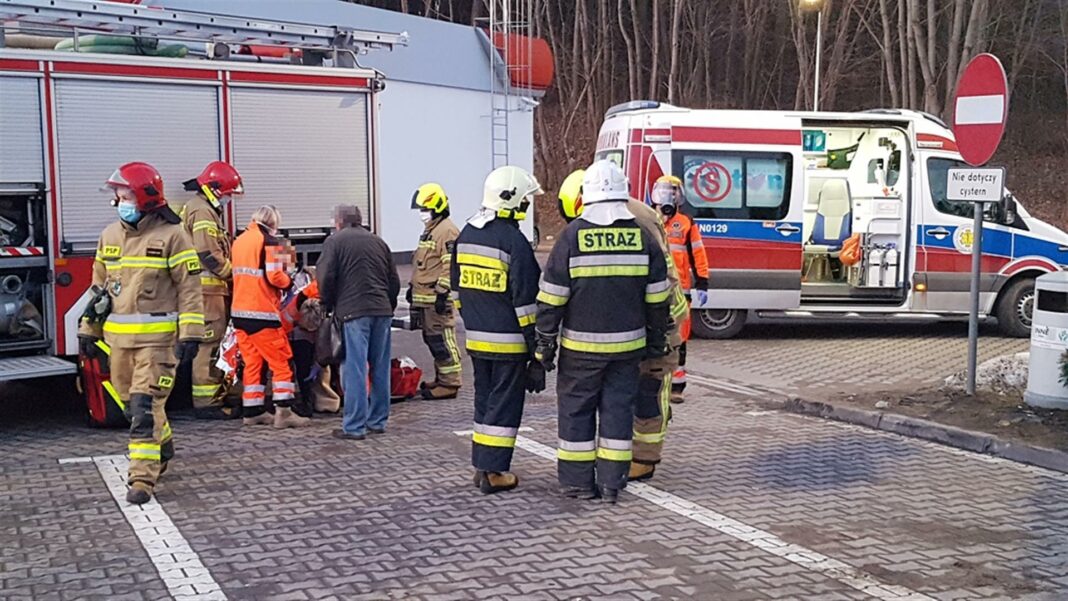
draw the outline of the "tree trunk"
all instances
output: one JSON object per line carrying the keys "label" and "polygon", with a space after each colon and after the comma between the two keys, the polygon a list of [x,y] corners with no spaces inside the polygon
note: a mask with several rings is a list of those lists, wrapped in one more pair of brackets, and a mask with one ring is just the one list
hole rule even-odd
{"label": "tree trunk", "polygon": [[892,29],[887,4],[887,0],[879,0],[880,15],[882,27],[882,53],[887,85],[890,91],[891,103],[893,107],[902,107],[900,93],[897,82],[893,53],[891,31]]}
{"label": "tree trunk", "polygon": [[947,100],[953,97],[956,85],[956,77],[959,67],[964,22],[965,0],[954,0],[952,28],[948,42],[948,59],[946,69],[945,97]]}
{"label": "tree trunk", "polygon": [[[625,43],[628,59],[628,69],[629,99],[634,100],[638,94],[637,85],[637,75],[636,71],[637,67],[636,61],[634,40],[631,37],[624,22],[623,0],[618,0],[617,7],[617,12],[621,33]],[[629,0],[632,4],[634,0]]]}
{"label": "tree trunk", "polygon": [[670,41],[671,46],[670,65],[668,83],[668,102],[674,104],[677,102],[676,93],[678,87],[679,57],[680,44],[679,35],[683,4],[683,0],[674,0],[673,14]]}
{"label": "tree trunk", "polygon": [[660,24],[661,0],[651,0],[650,5],[652,13],[652,34],[650,46],[651,48],[651,61],[648,99],[655,100],[660,97],[659,90],[660,42]]}
{"label": "tree trunk", "polygon": [[636,79],[634,84],[636,92],[632,95],[632,99],[638,99],[643,89],[641,78],[644,76],[643,69],[643,48],[640,27],[640,12],[635,0],[629,0],[631,11],[631,20],[632,38],[634,47],[635,69]]}

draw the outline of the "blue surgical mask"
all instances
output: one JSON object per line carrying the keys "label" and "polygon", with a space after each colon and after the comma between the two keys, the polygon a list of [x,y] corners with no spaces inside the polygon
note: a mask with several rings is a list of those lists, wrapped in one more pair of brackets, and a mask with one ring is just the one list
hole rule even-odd
{"label": "blue surgical mask", "polygon": [[137,223],[142,218],[142,213],[137,208],[135,203],[123,202],[119,202],[117,206],[117,210],[121,220],[128,223],[133,224]]}

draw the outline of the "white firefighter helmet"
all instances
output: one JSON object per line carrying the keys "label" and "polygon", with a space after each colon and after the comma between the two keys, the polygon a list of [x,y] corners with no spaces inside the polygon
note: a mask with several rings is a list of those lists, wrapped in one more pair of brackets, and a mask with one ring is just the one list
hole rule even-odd
{"label": "white firefighter helmet", "polygon": [[492,171],[485,180],[482,206],[497,213],[498,217],[520,220],[524,219],[530,204],[532,196],[542,193],[542,188],[534,176],[522,168],[514,166],[503,166]]}
{"label": "white firefighter helmet", "polygon": [[629,186],[626,177],[621,169],[614,163],[608,160],[600,160],[593,163],[585,172],[583,183],[583,203],[587,205],[611,200],[624,201],[629,200]]}

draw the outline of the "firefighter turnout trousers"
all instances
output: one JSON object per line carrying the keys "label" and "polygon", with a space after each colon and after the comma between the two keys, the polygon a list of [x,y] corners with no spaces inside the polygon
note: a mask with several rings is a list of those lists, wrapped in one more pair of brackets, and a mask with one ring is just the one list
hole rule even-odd
{"label": "firefighter turnout trousers", "polygon": [[194,408],[222,407],[225,392],[223,388],[223,374],[215,365],[218,355],[218,350],[229,320],[227,304],[229,297],[217,295],[204,295],[205,324],[204,339],[192,364],[192,399]]}
{"label": "firefighter turnout trousers", "polygon": [[676,354],[672,353],[664,357],[646,359],[641,362],[639,388],[634,413],[633,440],[633,462],[654,465],[661,461],[662,448],[665,440],[670,413],[669,405],[672,373],[678,361]]}
{"label": "firefighter turnout trousers", "polygon": [[455,329],[455,310],[450,300],[445,314],[439,314],[433,306],[421,308],[423,312],[423,325],[422,336],[434,360],[435,372],[434,386],[456,389],[460,388],[462,364]]}
{"label": "firefighter turnout trousers", "polygon": [[236,329],[236,333],[239,351],[244,361],[242,405],[244,417],[254,417],[264,412],[265,392],[263,365],[265,361],[272,374],[272,401],[276,407],[289,407],[295,397],[294,373],[291,365],[292,353],[289,341],[282,328],[265,328],[251,334],[241,329]]}
{"label": "firefighter turnout trousers", "polygon": [[131,348],[111,347],[111,383],[120,398],[126,399],[126,416],[131,423],[129,446],[130,465],[128,475],[128,485],[139,483],[151,490],[159,477],[162,466],[175,455],[171,428],[165,412],[165,406],[174,383],[176,367],[176,360],[171,347],[147,347]]}
{"label": "firefighter turnout trousers", "polygon": [[505,472],[509,471],[524,406],[526,361],[492,360],[472,357],[475,381],[474,429],[472,449],[472,465],[476,470],[492,472]]}
{"label": "firefighter turnout trousers", "polygon": [[593,490],[595,485],[602,489],[622,490],[626,484],[632,455],[632,426],[636,398],[639,388],[639,362],[637,358],[612,361],[593,359],[569,352],[565,349],[561,353],[557,382],[559,423],[558,478],[562,486]]}

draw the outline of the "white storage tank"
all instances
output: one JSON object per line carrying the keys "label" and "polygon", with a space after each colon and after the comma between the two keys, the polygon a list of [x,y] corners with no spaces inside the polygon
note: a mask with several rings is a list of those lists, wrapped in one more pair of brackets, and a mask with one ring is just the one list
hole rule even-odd
{"label": "white storage tank", "polygon": [[1068,272],[1060,271],[1042,275],[1035,281],[1036,296],[1033,319],[1028,385],[1024,397],[1026,404],[1038,407],[1057,409],[1068,409],[1068,387],[1061,382],[1061,359],[1063,355],[1068,362],[1068,284]]}

